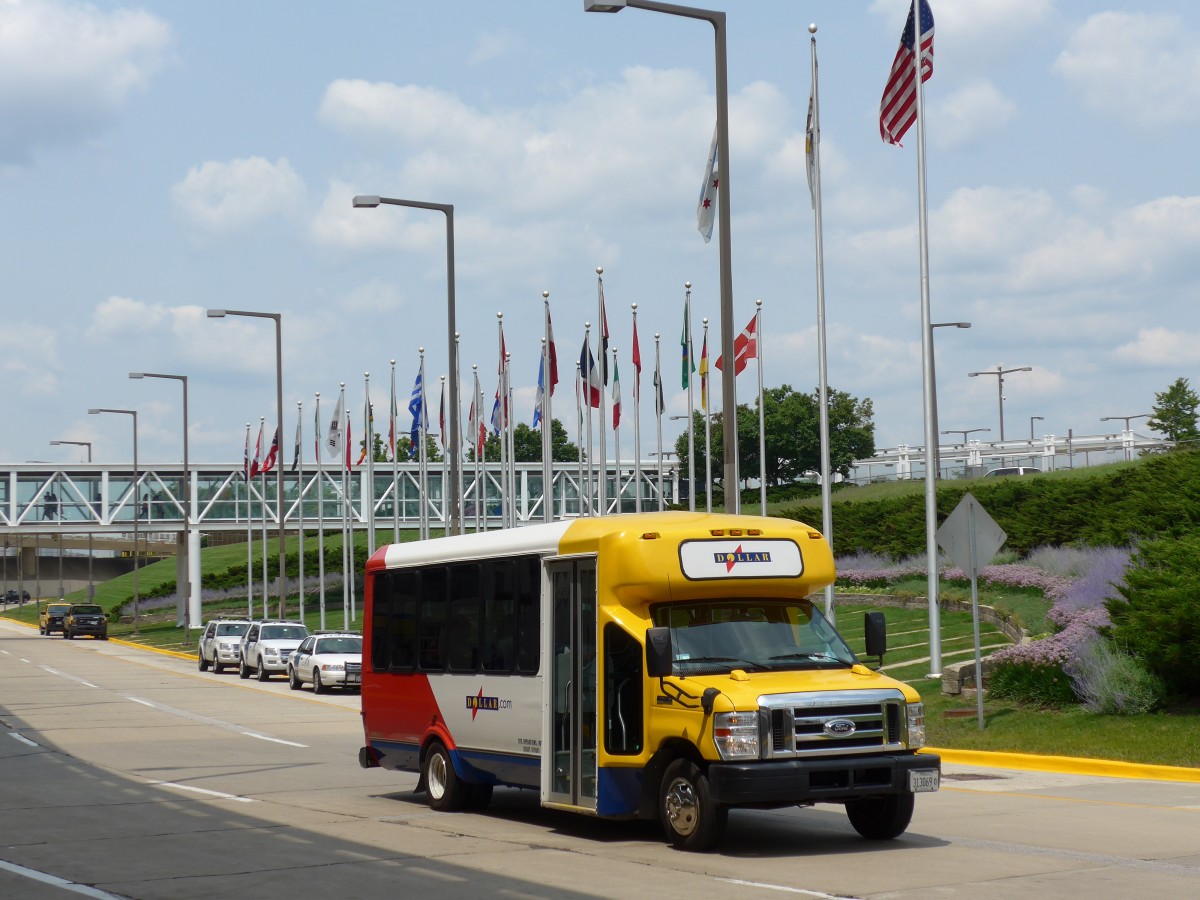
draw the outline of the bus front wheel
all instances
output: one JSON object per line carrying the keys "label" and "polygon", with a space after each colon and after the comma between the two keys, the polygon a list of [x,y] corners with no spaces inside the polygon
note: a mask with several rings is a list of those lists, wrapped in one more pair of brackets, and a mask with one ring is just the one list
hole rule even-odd
{"label": "bus front wheel", "polygon": [[704,851],[715,845],[722,835],[727,821],[728,809],[712,800],[707,775],[691,760],[680,758],[667,765],[660,787],[660,816],[668,841],[679,850]]}
{"label": "bus front wheel", "polygon": [[439,742],[434,742],[429,748],[425,759],[424,774],[430,808],[440,811],[459,811],[465,807],[468,797],[468,786],[461,782],[455,771],[448,750]]}
{"label": "bus front wheel", "polygon": [[857,832],[863,837],[870,840],[887,840],[897,837],[908,828],[914,809],[914,794],[910,792],[886,795],[847,802],[846,807],[849,820]]}

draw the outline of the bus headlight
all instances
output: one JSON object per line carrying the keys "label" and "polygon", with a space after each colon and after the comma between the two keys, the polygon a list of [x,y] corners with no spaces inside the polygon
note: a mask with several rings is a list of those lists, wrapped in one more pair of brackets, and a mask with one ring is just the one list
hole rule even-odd
{"label": "bus headlight", "polygon": [[907,703],[908,746],[912,749],[918,749],[924,746],[926,742],[926,735],[923,703]]}
{"label": "bus headlight", "polygon": [[759,755],[759,739],[758,718],[756,712],[724,712],[715,714],[713,718],[713,730],[714,740],[719,754],[723,760],[748,759],[757,759]]}

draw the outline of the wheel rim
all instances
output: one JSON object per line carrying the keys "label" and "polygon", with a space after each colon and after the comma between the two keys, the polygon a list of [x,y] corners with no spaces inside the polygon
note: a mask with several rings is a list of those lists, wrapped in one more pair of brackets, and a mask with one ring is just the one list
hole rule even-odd
{"label": "wheel rim", "polygon": [[693,785],[685,778],[677,778],[671,784],[666,793],[664,802],[667,819],[674,831],[681,836],[689,836],[696,830],[699,816],[699,802]]}
{"label": "wheel rim", "polygon": [[440,800],[444,796],[446,789],[447,773],[446,769],[447,765],[446,758],[439,752],[435,752],[431,757],[427,774],[427,788],[431,797],[436,800]]}

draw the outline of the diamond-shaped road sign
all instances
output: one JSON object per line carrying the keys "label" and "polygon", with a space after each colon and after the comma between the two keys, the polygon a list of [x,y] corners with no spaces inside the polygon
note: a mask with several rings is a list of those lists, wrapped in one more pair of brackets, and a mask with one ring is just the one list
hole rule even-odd
{"label": "diamond-shaped road sign", "polygon": [[937,544],[967,575],[976,576],[979,569],[990,562],[1005,542],[1007,535],[969,491],[935,533]]}

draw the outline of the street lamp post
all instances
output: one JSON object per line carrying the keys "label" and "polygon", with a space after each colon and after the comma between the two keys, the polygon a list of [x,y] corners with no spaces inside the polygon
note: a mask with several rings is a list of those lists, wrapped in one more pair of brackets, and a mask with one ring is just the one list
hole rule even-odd
{"label": "street lamp post", "polygon": [[1034,425],[1034,421],[1044,421],[1044,417],[1040,416],[1030,416],[1030,439],[1031,443],[1035,440]]}
{"label": "street lamp post", "polygon": [[[88,538],[88,600],[94,599],[93,558],[93,533],[89,529]],[[50,441],[51,446],[70,445],[82,446],[87,447],[88,463],[92,463],[92,443],[85,441],[59,440]],[[89,494],[92,489],[89,483]],[[94,514],[94,508],[90,511]],[[88,505],[91,507],[91,500]]]}
{"label": "street lamp post", "polygon": [[1002,364],[997,366],[995,370],[987,370],[968,373],[969,377],[975,377],[983,375],[997,376],[998,380],[999,420],[999,437],[1001,445],[1005,441],[1003,405],[1004,397],[1003,391],[1004,375],[1014,372],[1032,371],[1032,367],[1027,366],[1004,369]]}
{"label": "street lamp post", "polygon": [[131,415],[133,425],[133,474],[131,492],[134,514],[134,530],[133,605],[133,634],[139,634],[139,588],[138,573],[140,561],[139,554],[139,535],[140,503],[138,495],[139,486],[137,410],[106,408],[93,408],[88,410],[88,414],[95,415],[105,413]]}
{"label": "street lamp post", "polygon": [[[706,21],[714,27],[718,179],[717,177],[719,230],[721,353],[726,361],[733,361],[735,332],[732,287],[729,172],[730,167],[728,108],[728,85],[725,13],[647,0],[584,0],[585,11],[614,13],[628,7]],[[740,493],[739,489],[735,368],[731,363],[722,369],[722,421],[728,424],[722,430],[722,440],[726,512],[740,512]]]}
{"label": "street lamp post", "polygon": [[1127,416],[1111,416],[1101,417],[1100,421],[1123,421],[1124,425],[1123,432],[1123,445],[1124,457],[1127,461],[1132,459],[1132,436],[1130,426],[1130,421],[1139,418],[1149,418],[1154,414],[1138,414]]}
{"label": "street lamp post", "polygon": [[977,428],[965,430],[961,429],[948,430],[944,430],[939,433],[944,434],[962,434],[962,441],[964,445],[967,443],[967,435],[971,433],[982,432],[989,432],[990,428]]}
{"label": "street lamp post", "polygon": [[[277,425],[276,434],[282,444],[283,406],[281,314],[265,312],[224,309],[208,309],[207,316],[211,318],[218,318],[228,316],[238,316],[273,319],[275,326],[276,348]],[[284,467],[280,459],[276,465],[278,544],[278,570],[279,618],[286,618],[286,574],[284,503]],[[263,587],[265,598],[267,588],[265,583]]]}
{"label": "street lamp post", "polygon": [[[930,323],[930,369],[932,424],[931,435],[939,435],[938,424],[938,411],[936,390],[935,357],[933,339],[933,329],[944,327],[952,327],[960,329],[968,329],[972,326],[970,322],[945,322],[943,323]],[[940,451],[935,450],[935,454],[933,458],[936,462],[937,468],[936,477],[940,477]]]}
{"label": "street lamp post", "polygon": [[448,368],[449,374],[450,403],[453,411],[450,423],[450,442],[447,451],[449,459],[448,510],[447,534],[463,534],[463,527],[461,514],[460,447],[461,436],[459,419],[460,401],[457,352],[454,243],[454,208],[452,204],[444,204],[370,195],[358,195],[353,198],[353,208],[375,208],[382,204],[439,211],[446,216],[447,300]]}
{"label": "street lamp post", "polygon": [[183,472],[184,538],[185,558],[186,562],[183,581],[184,589],[181,596],[178,626],[184,627],[186,636],[188,628],[199,624],[197,611],[197,621],[193,623],[191,615],[192,587],[191,573],[192,563],[192,550],[190,541],[191,495],[188,444],[188,377],[183,375],[143,372],[130,372],[129,377],[136,380],[151,378],[179,381],[182,385],[183,401]]}

